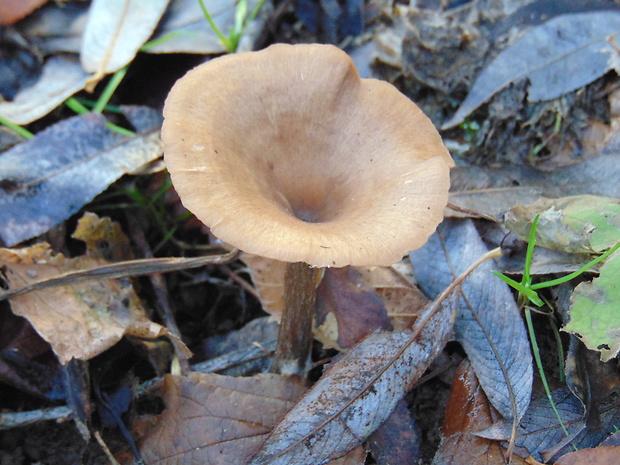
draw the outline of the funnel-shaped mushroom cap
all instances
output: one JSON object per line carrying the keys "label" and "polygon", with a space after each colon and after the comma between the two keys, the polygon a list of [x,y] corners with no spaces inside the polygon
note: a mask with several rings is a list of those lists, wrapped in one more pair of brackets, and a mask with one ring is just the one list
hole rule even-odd
{"label": "funnel-shaped mushroom cap", "polygon": [[197,67],[177,82],[166,100],[162,136],[165,146],[165,160],[174,185],[186,207],[208,226],[216,237],[248,253],[289,262],[305,262],[313,266],[389,265],[399,261],[404,254],[423,245],[441,221],[448,196],[450,168],[453,162],[432,123],[417,106],[388,83],[371,79],[360,79],[350,58],[336,47],[325,45],[274,45],[265,50],[224,56]]}

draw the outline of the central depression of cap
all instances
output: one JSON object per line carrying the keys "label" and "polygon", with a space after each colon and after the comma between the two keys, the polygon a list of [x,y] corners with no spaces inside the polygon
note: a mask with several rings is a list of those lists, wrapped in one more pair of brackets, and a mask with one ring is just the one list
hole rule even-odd
{"label": "central depression of cap", "polygon": [[305,262],[313,266],[388,265],[399,261],[404,254],[423,245],[442,219],[448,196],[450,168],[453,162],[432,123],[417,106],[388,83],[372,79],[360,79],[350,58],[335,46],[316,45],[275,45],[259,52],[246,52],[217,58],[194,69],[176,83],[166,100],[162,133],[165,149],[165,160],[174,185],[185,206],[210,228],[216,237],[246,252],[288,262]]}

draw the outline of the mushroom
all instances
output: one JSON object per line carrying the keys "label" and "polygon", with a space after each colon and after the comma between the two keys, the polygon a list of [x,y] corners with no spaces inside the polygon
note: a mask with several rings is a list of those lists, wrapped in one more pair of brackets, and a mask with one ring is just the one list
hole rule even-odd
{"label": "mushroom", "polygon": [[422,246],[442,220],[449,189],[449,170],[454,163],[433,124],[418,107],[389,83],[373,79],[360,79],[349,55],[332,45],[275,45],[258,52],[245,52],[216,58],[191,70],[174,85],[165,103],[162,136],[165,148],[165,161],[174,185],[184,205],[206,224],[217,238],[245,252],[289,263],[285,276],[285,304],[272,372],[305,374],[312,340],[312,319],[318,268],[327,267],[390,265],[402,259],[405,254]]}

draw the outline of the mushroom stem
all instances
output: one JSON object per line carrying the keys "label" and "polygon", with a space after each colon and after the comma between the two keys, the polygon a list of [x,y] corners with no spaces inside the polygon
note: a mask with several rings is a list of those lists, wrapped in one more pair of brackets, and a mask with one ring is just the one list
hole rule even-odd
{"label": "mushroom stem", "polygon": [[287,263],[284,285],[284,308],[281,319],[278,340],[273,362],[270,372],[286,375],[296,374],[304,377],[309,370],[309,366],[312,336],[312,328],[316,290],[316,282],[320,270],[302,262]]}

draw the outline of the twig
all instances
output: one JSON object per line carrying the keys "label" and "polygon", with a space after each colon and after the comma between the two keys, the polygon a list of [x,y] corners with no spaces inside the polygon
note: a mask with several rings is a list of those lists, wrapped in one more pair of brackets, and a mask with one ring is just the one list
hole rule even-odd
{"label": "twig", "polygon": [[[155,308],[164,325],[173,336],[181,340],[181,333],[174,316],[175,313],[171,303],[167,289],[161,273],[154,273],[149,275],[149,279],[157,300],[157,304]],[[133,215],[126,215],[133,240],[142,253],[145,258],[154,258],[152,250],[144,235],[143,230],[137,225],[137,221]],[[176,356],[179,361],[182,373],[185,374],[189,371],[189,364],[187,355],[178,347],[178,344],[173,344]]]}
{"label": "twig", "polygon": [[181,270],[198,268],[207,265],[216,265],[226,264],[236,259],[240,253],[239,249],[234,249],[228,253],[191,258],[172,257],[166,258],[143,259],[123,261],[107,265],[64,273],[52,278],[36,282],[22,288],[9,290],[0,292],[0,301],[15,297],[32,291],[72,284],[79,282],[91,280],[112,279],[177,271]]}

